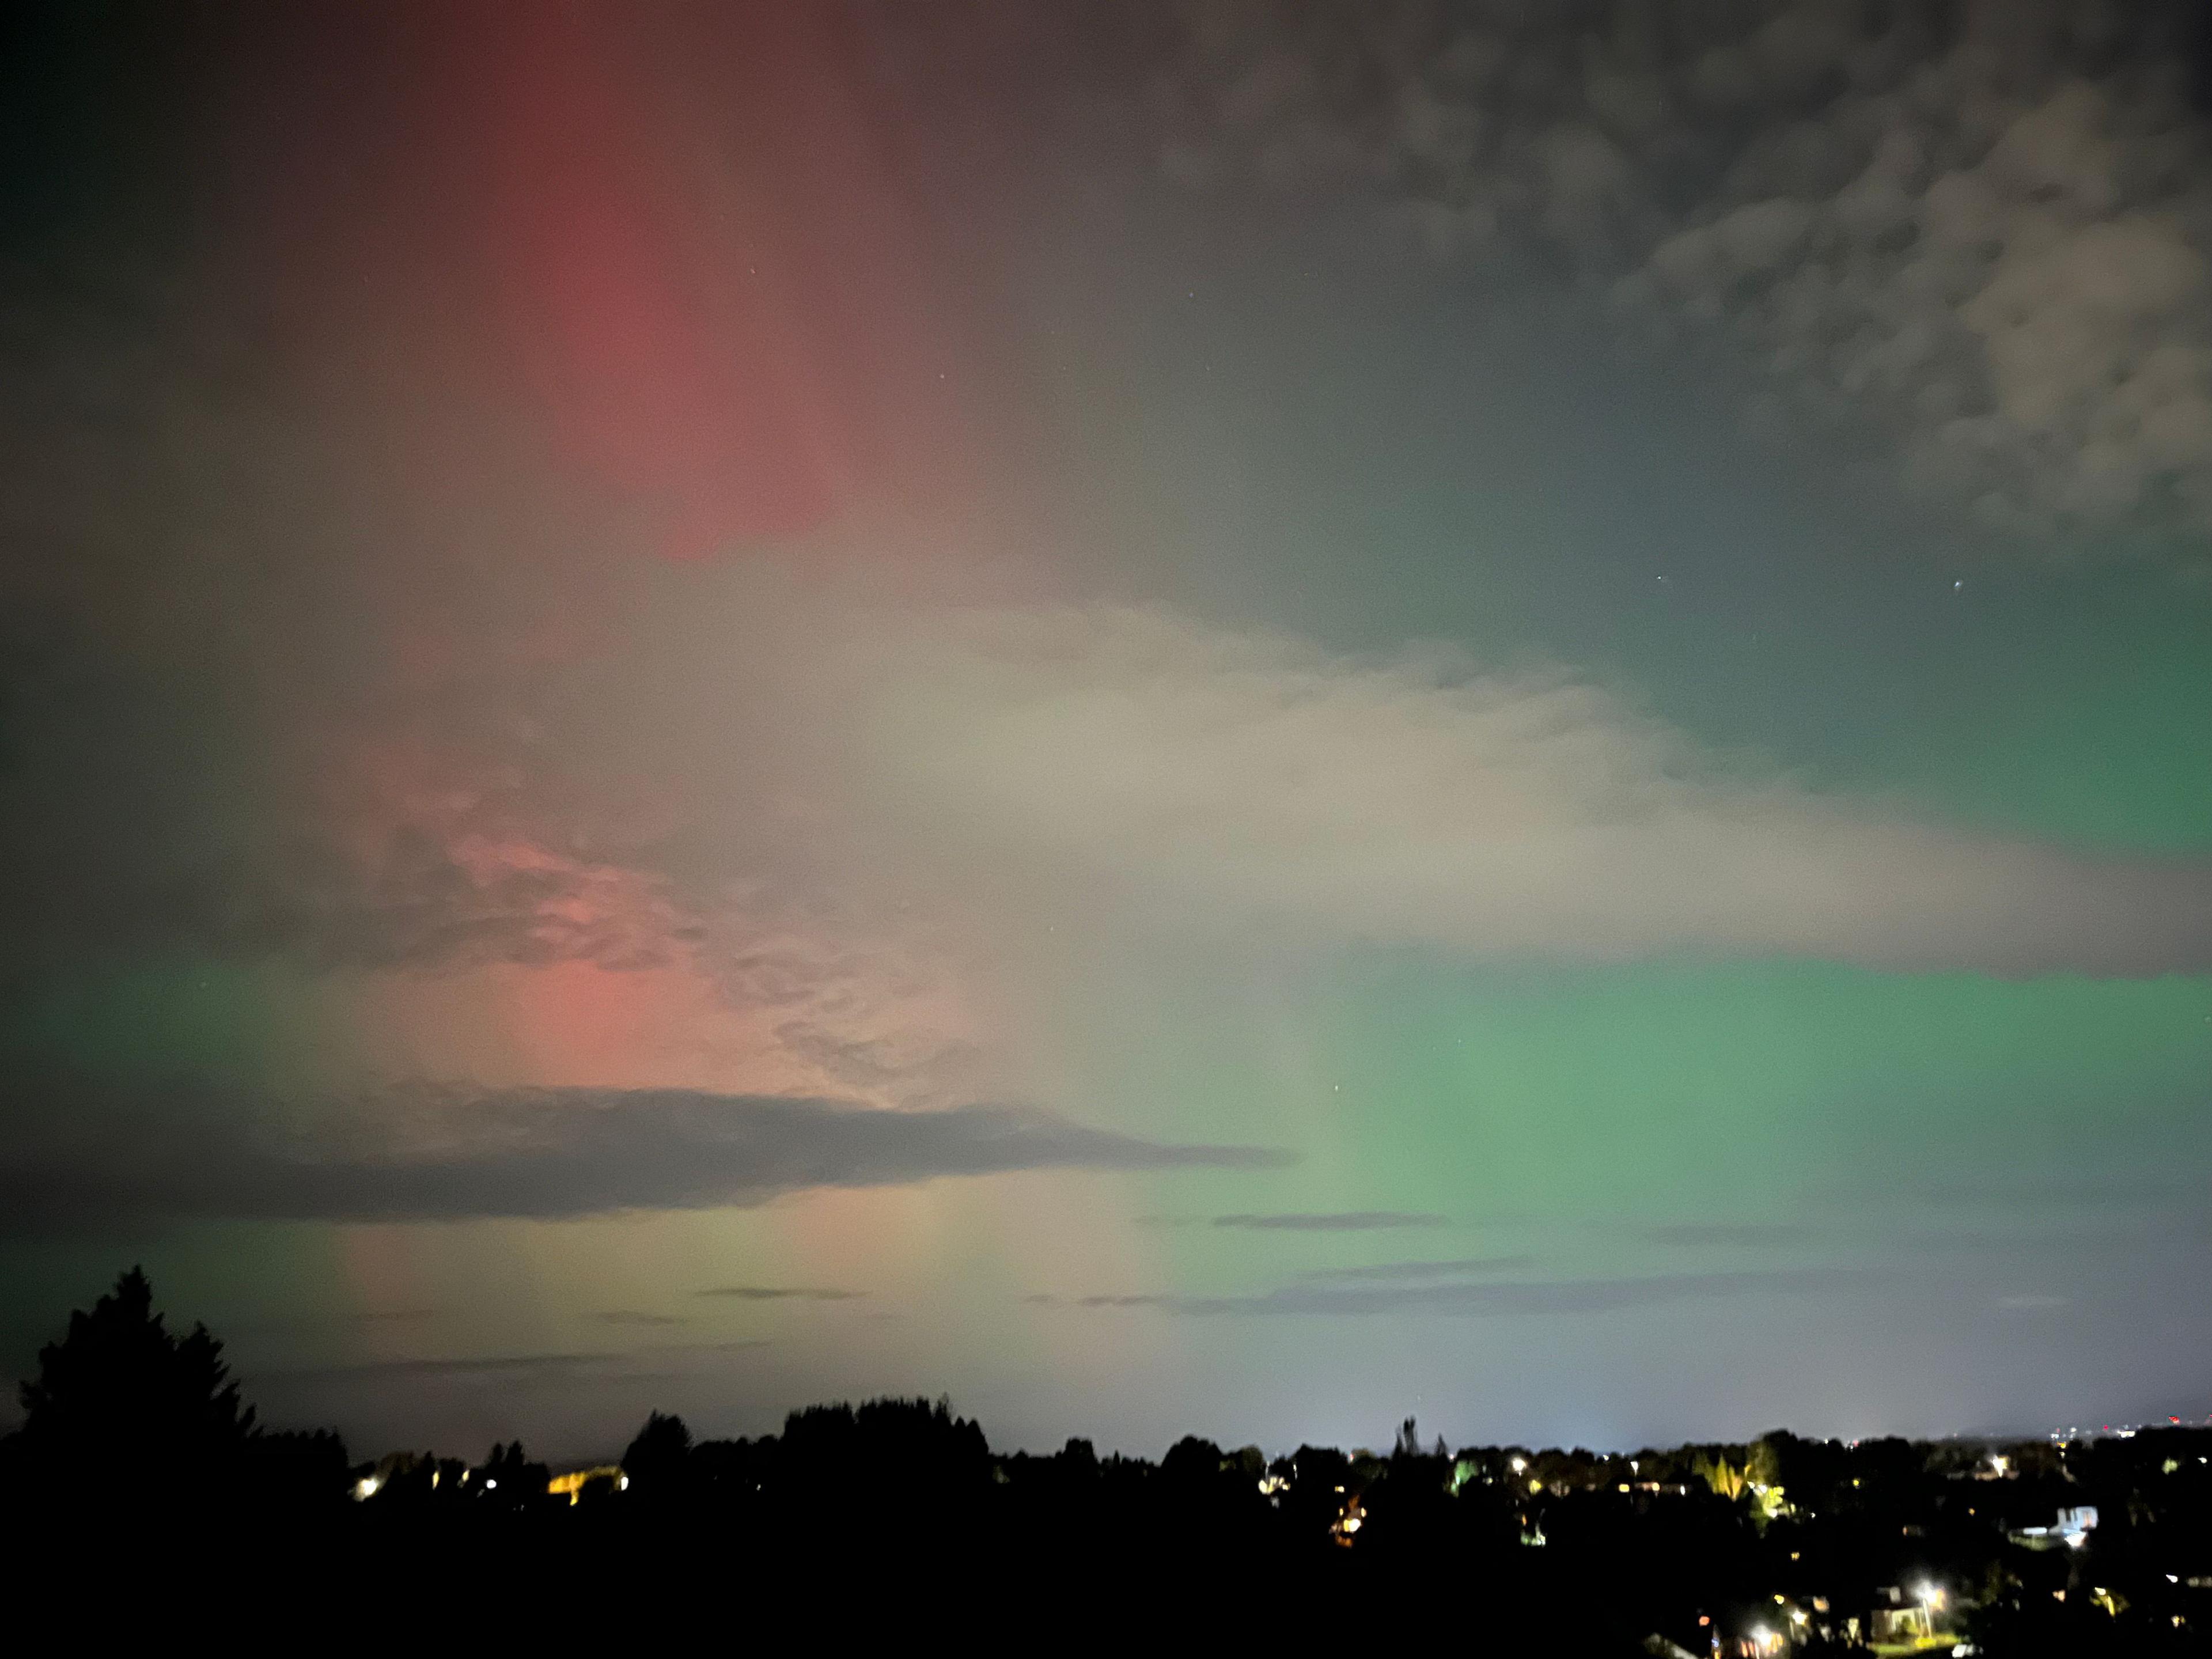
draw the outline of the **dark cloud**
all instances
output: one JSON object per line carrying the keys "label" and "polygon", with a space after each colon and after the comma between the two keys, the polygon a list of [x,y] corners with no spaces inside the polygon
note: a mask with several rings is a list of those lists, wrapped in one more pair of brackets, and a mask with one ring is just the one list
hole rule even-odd
{"label": "dark cloud", "polygon": [[[2051,1215],[2054,1206],[2045,1206],[2038,1224],[1985,1227],[1952,1225],[1929,1228],[1866,1218],[1828,1224],[1775,1223],[1664,1224],[1627,1230],[1629,1237],[1665,1247],[1735,1249],[1755,1254],[1812,1245],[1899,1259],[1933,1255],[1988,1254],[2001,1256],[2031,1251],[2081,1251],[2144,1248],[2156,1231],[2137,1223],[2097,1224]],[[1955,1192],[1945,1201],[1948,1207],[1964,1207],[1964,1195]]]}
{"label": "dark cloud", "polygon": [[[256,1371],[255,1379],[277,1383],[365,1382],[404,1379],[488,1378],[507,1382],[559,1382],[587,1378],[605,1382],[628,1381],[641,1356],[639,1350],[591,1352],[551,1352],[520,1355],[406,1358],[331,1365],[275,1367]],[[644,1352],[676,1358],[747,1351],[770,1346],[765,1339],[707,1344],[661,1345]]]}
{"label": "dark cloud", "polygon": [[1033,1304],[1095,1309],[1151,1309],[1196,1316],[1427,1315],[1473,1317],[1601,1312],[1680,1302],[1808,1294],[1847,1289],[1870,1280],[1866,1270],[1841,1267],[1810,1267],[1800,1269],[1582,1279],[1425,1284],[1352,1284],[1307,1281],[1249,1296],[1203,1297],[1163,1293],[1028,1297]]}
{"label": "dark cloud", "polygon": [[[2136,1157],[2118,1142],[2106,1148],[2091,1139],[2069,1154],[2069,1167],[2062,1172],[2039,1170],[1992,1153],[1978,1175],[1967,1176],[1944,1165],[1901,1171],[1884,1186],[1888,1201],[1922,1214],[1945,1216],[1948,1224],[1926,1235],[1993,1241],[2016,1238],[2081,1241],[2098,1235],[2114,1237],[2185,1227],[2203,1214],[2206,1192],[2212,1184],[2212,1147],[2200,1125],[2207,1121],[2201,1095],[2187,1093],[2152,1101],[2163,1121],[2155,1163]],[[1805,1189],[1823,1208],[1867,1226],[1864,1185],[1839,1176],[1820,1177]],[[1884,1228],[1884,1238],[1898,1237],[1899,1229]]]}
{"label": "dark cloud", "polygon": [[496,1377],[566,1376],[617,1364],[629,1364],[635,1356],[624,1352],[552,1352],[520,1355],[447,1358],[408,1358],[336,1365],[272,1368],[262,1374],[273,1380],[487,1376]]}
{"label": "dark cloud", "polygon": [[861,1299],[868,1295],[866,1291],[831,1288],[742,1285],[706,1287],[694,1292],[698,1297],[725,1297],[751,1301],[803,1300],[828,1302]]}
{"label": "dark cloud", "polygon": [[1481,274],[1559,266],[1635,325],[1727,341],[1801,414],[1868,422],[1888,433],[1907,478],[2002,528],[2033,532],[2136,524],[2198,532],[2212,522],[2212,211],[2205,163],[2212,150],[2191,67],[2202,60],[2201,9],[2182,4],[2066,5],[2059,0],[1980,0],[1931,7],[1800,0],[1710,8],[1608,0],[1546,6],[1491,0],[1450,7],[1387,2],[1348,8],[1192,7],[1182,55],[1157,88],[1171,127],[1166,164],[1194,185],[1364,200],[1414,245]]}
{"label": "dark cloud", "polygon": [[494,1217],[572,1217],[617,1211],[746,1206],[806,1188],[904,1184],[944,1176],[1054,1168],[1110,1170],[1262,1169],[1289,1162],[1286,1153],[1261,1147],[1174,1145],[1095,1129],[1036,1109],[978,1104],[928,1112],[884,1111],[836,1101],[682,1091],[397,1089],[338,1105],[243,1118],[235,1101],[208,1088],[176,1089],[159,1097],[46,1092],[0,1157],[0,1211],[17,1231],[46,1231],[118,1217],[412,1220]]}
{"label": "dark cloud", "polygon": [[1692,1247],[1711,1246],[1766,1249],[1803,1243],[1814,1236],[1814,1230],[1801,1224],[1717,1223],[1662,1224],[1638,1230],[1640,1237],[1650,1243],[1664,1245]]}
{"label": "dark cloud", "polygon": [[1300,1276],[1309,1281],[1389,1281],[1453,1279],[1468,1275],[1519,1271],[1533,1267],[1535,1258],[1528,1254],[1510,1254],[1480,1257],[1430,1261],[1394,1262],[1313,1270]]}
{"label": "dark cloud", "polygon": [[1447,1224],[1447,1217],[1426,1212],[1375,1211],[1370,1212],[1267,1213],[1235,1213],[1213,1217],[1212,1224],[1218,1228],[1297,1231],[1343,1231],[1439,1227]]}
{"label": "dark cloud", "polygon": [[657,1328],[679,1326],[690,1322],[683,1316],[629,1310],[613,1310],[598,1312],[592,1316],[598,1322],[609,1324]]}

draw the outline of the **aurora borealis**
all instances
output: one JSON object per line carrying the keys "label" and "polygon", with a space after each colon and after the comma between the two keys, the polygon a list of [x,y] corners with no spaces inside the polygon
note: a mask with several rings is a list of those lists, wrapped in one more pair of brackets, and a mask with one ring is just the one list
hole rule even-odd
{"label": "aurora borealis", "polygon": [[1840,4],[1297,7],[34,7],[9,27],[0,408],[10,474],[1,580],[0,1347],[18,1374],[67,1309],[140,1260],[179,1315],[213,1325],[272,1417],[339,1423],[353,1443],[599,1454],[657,1407],[710,1433],[755,1432],[812,1399],[944,1393],[1012,1444],[1374,1443],[1405,1415],[1459,1441],[1625,1446],[1763,1431],[1934,1433],[2205,1412],[2212,1334],[2212,160],[2200,35],[2182,8]]}

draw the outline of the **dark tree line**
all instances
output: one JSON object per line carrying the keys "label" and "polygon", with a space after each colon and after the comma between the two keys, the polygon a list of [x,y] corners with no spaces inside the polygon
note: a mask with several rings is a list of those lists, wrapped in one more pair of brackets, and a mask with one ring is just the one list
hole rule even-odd
{"label": "dark tree line", "polygon": [[[273,1433],[257,1422],[208,1331],[170,1332],[136,1269],[40,1352],[19,1431],[0,1443],[0,1516],[40,1518],[13,1560],[108,1561],[119,1547],[157,1560],[154,1544],[234,1578],[242,1542],[264,1583],[358,1595],[365,1587],[455,1585],[453,1562],[501,1585],[507,1604],[574,1605],[581,1584],[658,1584],[664,1597],[704,1598],[738,1583],[832,1610],[972,1604],[1093,1625],[1199,1613],[1304,1639],[1443,1621],[1477,1650],[1609,1653],[1720,1652],[1781,1625],[1799,1656],[1866,1652],[1842,1632],[1899,1586],[1941,1580],[1948,1623],[1986,1655],[2198,1652],[2212,1612],[2212,1434],[2179,1430],[2075,1446],[1818,1441],[1777,1431],[1753,1442],[1611,1454],[1514,1447],[1425,1448],[1409,1419],[1386,1455],[1304,1445],[1284,1457],[1186,1436],[1155,1462],[1098,1454],[1080,1438],[1050,1454],[994,1453],[980,1425],[939,1400],[885,1399],[795,1410],[775,1436],[696,1440],[678,1416],[653,1412],[613,1466],[560,1480],[517,1441],[495,1444],[481,1462],[403,1453],[353,1466],[337,1435]],[[2099,1506],[2102,1522],[2085,1549],[2022,1547],[2020,1531],[2082,1504]]]}

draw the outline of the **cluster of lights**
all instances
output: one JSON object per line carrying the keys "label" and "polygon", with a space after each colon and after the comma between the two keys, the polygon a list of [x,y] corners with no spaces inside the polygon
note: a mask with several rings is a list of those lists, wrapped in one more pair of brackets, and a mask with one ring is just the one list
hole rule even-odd
{"label": "cluster of lights", "polygon": [[[389,1482],[390,1477],[379,1471],[356,1479],[350,1489],[352,1498],[356,1501],[366,1501],[376,1496]],[[441,1485],[443,1471],[434,1464],[430,1469],[428,1486],[434,1492]],[[476,1470],[463,1468],[456,1477],[456,1485],[465,1486],[476,1476]],[[495,1490],[498,1484],[496,1479],[487,1477],[482,1482],[482,1490]]]}

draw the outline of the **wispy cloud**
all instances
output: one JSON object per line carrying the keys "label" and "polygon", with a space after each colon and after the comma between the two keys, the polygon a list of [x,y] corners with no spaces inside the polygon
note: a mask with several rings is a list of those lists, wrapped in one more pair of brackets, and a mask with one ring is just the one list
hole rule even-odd
{"label": "wispy cloud", "polygon": [[865,1298],[869,1292],[852,1290],[820,1287],[732,1285],[702,1288],[692,1293],[698,1297],[731,1298],[750,1301],[800,1300],[823,1302],[835,1302]]}
{"label": "wispy cloud", "polygon": [[1215,1216],[1211,1224],[1217,1228],[1293,1231],[1352,1231],[1441,1227],[1448,1224],[1448,1218],[1436,1213],[1386,1211],[1328,1212],[1235,1213]]}
{"label": "wispy cloud", "polygon": [[857,791],[907,856],[1030,874],[1072,907],[1096,892],[1100,910],[1241,937],[1288,927],[1325,938],[1432,944],[1470,954],[1613,961],[1680,951],[1817,957],[1888,969],[2145,975],[2212,965],[2212,860],[2107,857],[1921,820],[1898,802],[1826,794],[1753,759],[1717,754],[1608,690],[1562,670],[1499,672],[1433,651],[1362,659],[1261,629],[1221,629],[1161,611],[1066,606],[824,623],[805,632],[850,635],[817,669],[862,708]]}
{"label": "wispy cloud", "polygon": [[1522,1271],[1534,1265],[1535,1258],[1526,1253],[1442,1261],[1384,1263],[1311,1270],[1300,1276],[1309,1281],[1384,1281],[1453,1279],[1465,1276]]}
{"label": "wispy cloud", "polygon": [[548,1352],[518,1355],[404,1358],[336,1365],[272,1368],[268,1374],[277,1377],[379,1377],[567,1375],[612,1365],[634,1364],[635,1355],[626,1352]]}
{"label": "wispy cloud", "polygon": [[1802,1243],[1815,1236],[1813,1229],[1804,1224],[1790,1223],[1686,1223],[1655,1225],[1639,1230],[1640,1236],[1650,1243],[1669,1246],[1762,1249]]}
{"label": "wispy cloud", "polygon": [[629,1310],[615,1310],[594,1313],[592,1317],[603,1323],[619,1325],[648,1327],[670,1327],[685,1324],[689,1322],[682,1316]]}
{"label": "wispy cloud", "polygon": [[1477,1317],[1593,1313],[1680,1302],[1802,1295],[1864,1285],[1875,1278],[1867,1270],[1844,1267],[1811,1267],[1767,1272],[1651,1275],[1630,1278],[1424,1284],[1367,1284],[1306,1281],[1246,1296],[1202,1297],[1168,1293],[1093,1294],[1076,1297],[1032,1295],[1025,1299],[1034,1305],[1097,1310],[1150,1309],[1192,1316],[1312,1316],[1364,1317],[1395,1314]]}
{"label": "wispy cloud", "polygon": [[750,1351],[773,1346],[763,1339],[703,1344],[652,1345],[646,1348],[605,1352],[559,1352],[489,1356],[413,1357],[329,1365],[276,1366],[257,1371],[256,1377],[282,1382],[478,1377],[521,1382],[539,1380],[550,1382],[591,1377],[611,1381],[634,1372],[642,1352],[679,1359]]}

